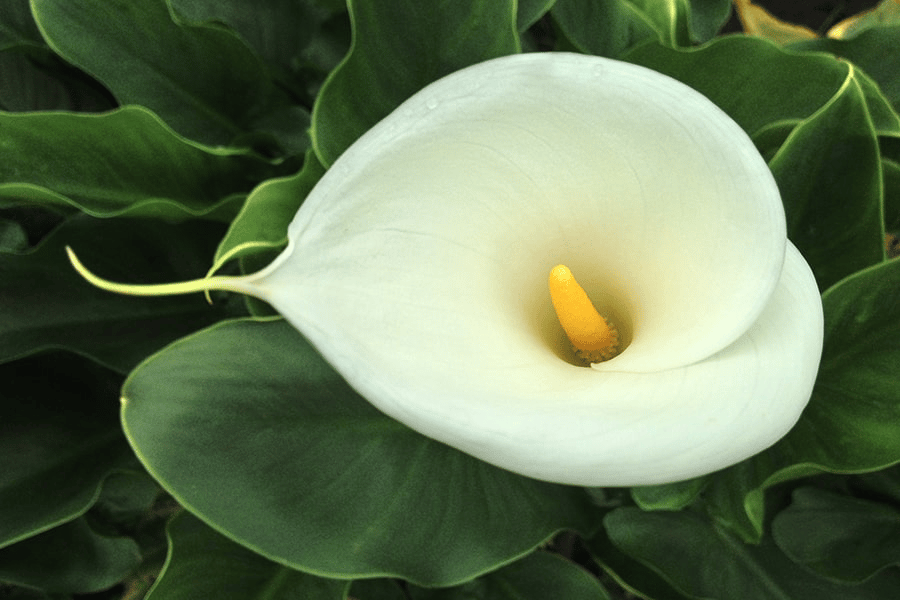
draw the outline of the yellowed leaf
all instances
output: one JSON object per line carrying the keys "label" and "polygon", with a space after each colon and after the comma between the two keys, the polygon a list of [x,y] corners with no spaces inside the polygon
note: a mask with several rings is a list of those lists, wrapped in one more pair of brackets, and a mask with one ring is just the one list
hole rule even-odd
{"label": "yellowed leaf", "polygon": [[807,27],[794,24],[783,21],[774,16],[763,8],[747,0],[734,0],[735,8],[744,32],[750,35],[768,39],[780,45],[785,45],[795,42],[818,38],[817,34]]}
{"label": "yellowed leaf", "polygon": [[884,25],[900,24],[900,0],[883,0],[879,5],[872,9],[860,13],[844,20],[834,26],[828,31],[827,36],[836,39],[848,39],[854,37],[863,31],[875,26]]}

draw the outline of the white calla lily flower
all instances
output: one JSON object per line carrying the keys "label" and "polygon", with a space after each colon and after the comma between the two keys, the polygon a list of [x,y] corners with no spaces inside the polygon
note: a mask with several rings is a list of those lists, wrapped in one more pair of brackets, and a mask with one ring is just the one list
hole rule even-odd
{"label": "white calla lily flower", "polygon": [[[93,280],[99,285],[125,293],[165,293],[228,288],[265,299],[310,340],[351,385],[380,410],[425,435],[508,470],[547,481],[590,486],[650,485],[681,480],[725,468],[770,446],[793,426],[809,399],[819,364],[823,333],[822,307],[815,280],[799,252],[787,241],[783,209],[776,184],[750,139],[729,117],[699,93],[670,78],[641,67],[602,58],[562,53],[535,53],[500,58],[459,71],[424,88],[359,139],[335,162],[302,205],[289,228],[289,246],[267,269],[246,277],[217,277],[170,286],[130,286]],[[579,363],[551,303],[547,276],[559,264],[568,267],[606,322],[619,332],[614,358],[586,366]]]}

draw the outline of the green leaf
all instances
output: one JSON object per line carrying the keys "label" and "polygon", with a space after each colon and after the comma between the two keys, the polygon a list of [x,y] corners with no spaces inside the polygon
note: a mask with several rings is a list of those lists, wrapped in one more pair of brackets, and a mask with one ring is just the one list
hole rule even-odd
{"label": "green leaf", "polygon": [[551,8],[557,0],[518,0],[517,5],[517,30],[522,33],[543,17]]}
{"label": "green leaf", "polygon": [[684,600],[684,596],[677,592],[666,580],[653,570],[627,555],[611,542],[604,529],[588,540],[586,545],[592,557],[599,567],[620,586],[630,593],[626,598],[643,598],[649,600]]}
{"label": "green leaf", "polygon": [[387,3],[376,0],[350,0],[349,5],[353,27],[353,43],[349,53],[323,86],[314,106],[311,134],[314,148],[322,164],[328,167],[355,140],[410,96],[428,84],[456,70],[492,58],[519,52],[515,0],[459,0],[452,2],[422,2],[418,0],[397,0]]}
{"label": "green leaf", "polygon": [[287,242],[287,228],[305,198],[325,171],[312,151],[307,151],[303,169],[297,174],[285,178],[268,180],[254,190],[247,199],[241,211],[232,223],[226,235],[216,251],[215,261],[216,267],[225,261],[283,247]]}
{"label": "green leaf", "polygon": [[295,69],[303,51],[309,43],[323,11],[307,0],[257,0],[251,3],[241,0],[169,0],[172,9],[184,20],[196,23],[223,23],[238,34],[257,55],[272,68],[273,74],[285,77]]}
{"label": "green leaf", "polygon": [[692,39],[699,42],[705,42],[711,40],[728,21],[732,11],[732,0],[689,0],[690,8],[690,27]]}
{"label": "green leaf", "polygon": [[0,376],[4,389],[0,418],[3,424],[3,434],[0,438],[0,547],[4,547],[48,530],[84,514],[97,498],[103,481],[113,470],[132,465],[133,458],[120,429],[117,417],[119,377],[79,357],[55,352],[0,365]]}
{"label": "green leaf", "polygon": [[769,164],[780,190],[786,211],[789,238],[794,242],[812,268],[821,289],[826,289],[844,277],[884,260],[884,244],[881,167],[878,143],[862,90],[851,70],[845,84],[825,106],[797,126]]}
{"label": "green leaf", "polygon": [[165,298],[141,298],[113,294],[97,289],[81,278],[67,260],[64,246],[72,246],[84,263],[104,276],[117,280],[141,282],[165,282],[196,278],[205,275],[216,240],[221,236],[221,226],[200,222],[172,226],[151,221],[98,220],[78,215],[60,227],[35,249],[25,254],[0,254],[0,297],[0,362],[48,348],[65,348],[93,358],[121,372],[126,372],[147,356],[175,339],[236,313],[227,305],[209,306],[200,294]]}
{"label": "green leaf", "polygon": [[28,0],[4,0],[4,9],[0,17],[0,50],[13,46],[25,43],[41,45],[43,41],[39,31],[33,20]]}
{"label": "green leaf", "polygon": [[343,600],[350,582],[319,578],[274,563],[233,542],[215,531],[194,516],[183,512],[172,519],[167,528],[170,550],[163,570],[146,600],[244,600],[252,598],[271,600],[288,600],[298,598],[306,600]]}
{"label": "green leaf", "polygon": [[[809,117],[832,99],[845,83],[852,70],[849,64],[828,55],[791,52],[763,39],[741,36],[731,36],[717,39],[697,49],[675,50],[656,44],[645,44],[624,55],[624,60],[645,66],[681,81],[704,94],[727,113],[753,138],[763,128],[777,122],[802,120]],[[860,73],[854,73],[866,94],[867,107],[879,133],[900,133],[900,120],[882,95]],[[797,81],[803,81],[802,93],[798,93]]]}
{"label": "green leaf", "polygon": [[58,113],[0,114],[0,128],[3,132],[4,159],[0,165],[0,207],[32,202],[42,204],[77,208],[92,215],[107,217],[123,215],[181,220],[199,216],[229,220],[234,214],[234,200],[250,190],[257,182],[278,173],[277,168],[244,152],[203,147],[185,140],[173,132],[154,115],[141,107],[127,107],[101,115]]}
{"label": "green leaf", "polygon": [[792,560],[809,568],[826,577],[852,582],[861,582],[890,565],[900,563],[900,511],[880,503],[845,496],[810,487],[802,487],[794,491],[792,505],[775,516],[772,526],[773,536],[778,545]]}
{"label": "green leaf", "polygon": [[636,504],[644,510],[679,510],[688,506],[694,502],[703,490],[707,482],[705,477],[700,477],[679,482],[661,485],[631,487],[631,494]]}
{"label": "green leaf", "polygon": [[86,75],[66,64],[47,48],[42,45],[28,43],[0,50],[0,110],[19,111],[35,111],[66,110],[82,112],[98,112],[112,109],[115,104],[107,91]]}
{"label": "green leaf", "polygon": [[609,600],[610,597],[594,576],[575,564],[557,555],[542,551],[536,551],[520,560],[485,576],[460,586],[441,590],[411,589],[411,600],[544,600],[552,598],[571,600]]}
{"label": "green leaf", "polygon": [[636,508],[620,508],[609,513],[604,521],[610,540],[624,552],[656,572],[689,599],[733,599],[737,590],[742,598],[789,600],[870,600],[882,600],[893,596],[900,587],[900,572],[887,572],[859,586],[836,584],[811,574],[791,561],[769,540],[758,546],[744,544],[722,528],[692,512],[644,512]]}
{"label": "green leaf", "polygon": [[242,41],[230,32],[218,27],[185,25],[172,20],[166,0],[146,0],[142,2],[127,0],[31,0],[34,16],[45,39],[58,54],[105,84],[121,104],[138,104],[146,106],[182,135],[208,144],[229,144],[238,136],[256,129],[255,123],[273,103],[274,88],[259,60]]}
{"label": "green leaf", "polygon": [[857,495],[880,499],[889,501],[900,506],[900,466],[893,466],[893,467],[859,475],[853,478],[857,490]]}
{"label": "green leaf", "polygon": [[900,462],[900,374],[896,368],[900,361],[900,304],[891,301],[900,291],[900,261],[889,261],[854,274],[831,288],[823,296],[825,335],[822,364],[810,403],[793,429],[774,446],[750,459],[710,476],[706,496],[716,517],[748,540],[759,540],[762,534],[764,511],[764,490],[778,483],[823,472],[844,473],[862,473],[877,470]]}
{"label": "green leaf", "polygon": [[621,56],[627,50],[643,42],[660,40],[660,34],[648,17],[627,0],[602,1],[598,0],[557,0],[551,11],[554,21],[569,41],[580,51],[584,53],[616,58]]}
{"label": "green leaf", "polygon": [[884,189],[885,226],[888,231],[895,231],[900,230],[900,163],[882,158]]}
{"label": "green leaf", "polygon": [[795,44],[790,47],[798,50],[828,52],[852,62],[857,65],[876,81],[884,94],[896,110],[900,110],[900,24],[869,29],[848,40],[839,40],[823,38]]}
{"label": "green leaf", "polygon": [[876,7],[862,12],[843,20],[828,31],[828,37],[840,39],[849,39],[868,29],[888,25],[900,24],[900,4],[895,0],[882,0]]}
{"label": "green leaf", "polygon": [[27,233],[20,223],[15,221],[6,219],[0,219],[0,253],[7,253],[22,252],[28,248],[28,240]]}
{"label": "green leaf", "polygon": [[344,578],[398,576],[424,586],[448,586],[462,582],[523,556],[560,529],[593,530],[596,516],[583,489],[543,483],[506,472],[422,436],[378,412],[347,385],[294,328],[282,320],[262,321],[228,321],[175,343],[139,366],[125,383],[123,420],[128,437],[149,471],[184,506],[230,538],[282,564],[324,576]]}
{"label": "green leaf", "polygon": [[685,0],[557,0],[551,12],[555,21],[568,40],[581,52],[614,58],[619,58],[630,49],[647,42],[656,41],[668,47],[688,45],[688,7]]}
{"label": "green leaf", "polygon": [[110,588],[121,580],[140,563],[141,558],[136,543],[128,538],[114,538],[101,536],[94,532],[85,518],[79,518],[41,534],[0,550],[0,580],[57,593],[87,593],[96,592]]}

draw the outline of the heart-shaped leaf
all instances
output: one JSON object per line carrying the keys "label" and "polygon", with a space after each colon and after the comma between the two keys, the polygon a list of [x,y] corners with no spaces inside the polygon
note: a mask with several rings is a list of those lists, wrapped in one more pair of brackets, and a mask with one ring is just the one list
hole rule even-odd
{"label": "heart-shaped leaf", "polygon": [[273,560],[309,572],[340,578],[399,576],[421,585],[454,585],[521,557],[561,528],[591,531],[596,517],[583,489],[542,483],[503,471],[418,434],[380,413],[355,393],[290,325],[278,319],[270,322],[236,321],[223,323],[173,344],[138,367],[125,384],[123,418],[128,437],[150,472],[186,507],[222,533]]}

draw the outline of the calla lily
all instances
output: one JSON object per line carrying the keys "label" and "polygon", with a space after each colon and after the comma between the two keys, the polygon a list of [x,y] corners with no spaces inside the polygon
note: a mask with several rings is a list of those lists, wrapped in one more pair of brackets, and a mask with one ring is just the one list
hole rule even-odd
{"label": "calla lily", "polygon": [[[775,181],[749,138],[727,115],[696,91],[659,73],[614,60],[562,53],[538,53],[496,59],[459,71],[424,88],[354,143],[322,178],[291,222],[287,249],[268,267],[256,274],[150,287],[110,284],[80,270],[99,285],[125,293],[168,293],[227,288],[267,300],[314,345],[360,394],[382,411],[420,432],[493,464],[527,476],[560,483],[596,486],[659,484],[702,475],[736,463],[770,446],[793,426],[810,397],[821,353],[824,320],[816,283],[804,259],[786,238],[785,216]],[[618,331],[619,345],[614,358],[586,366],[579,364],[551,303],[547,276],[558,263],[566,265],[597,309]]]}

